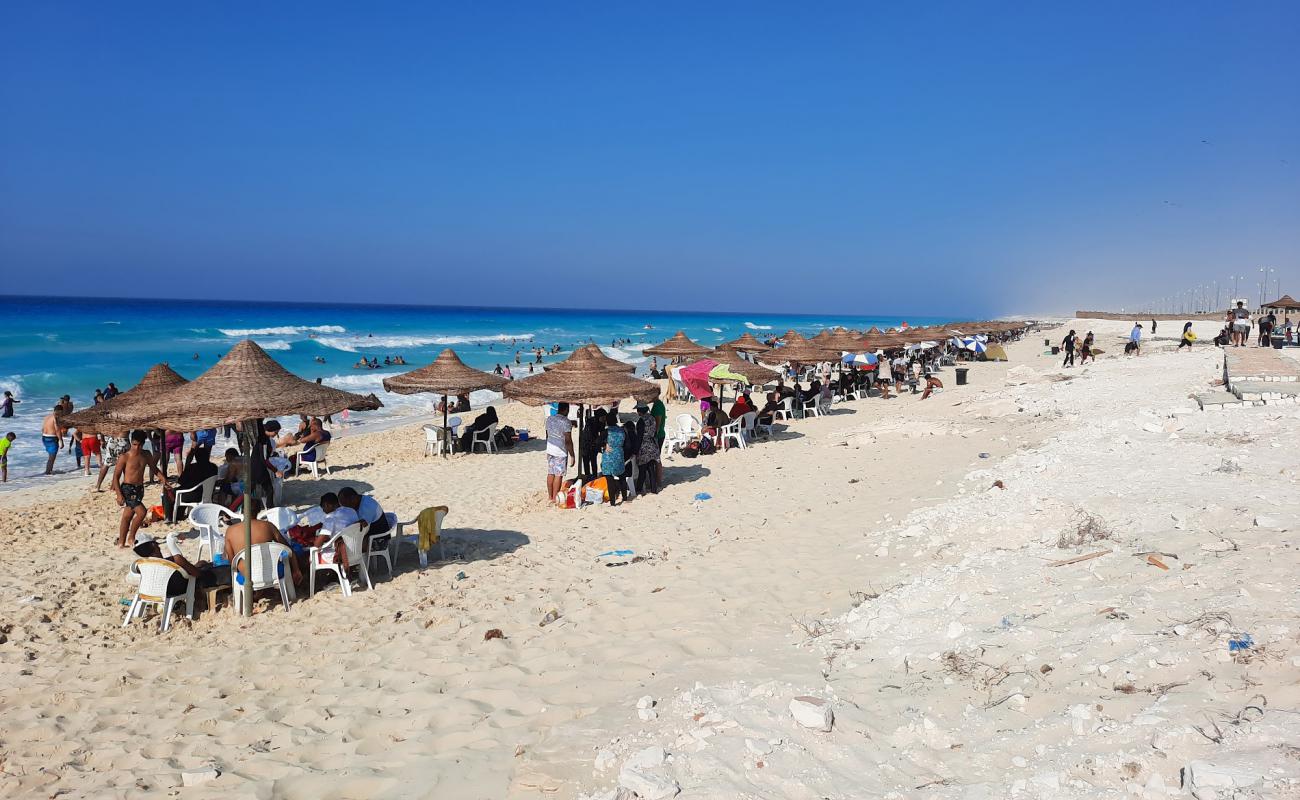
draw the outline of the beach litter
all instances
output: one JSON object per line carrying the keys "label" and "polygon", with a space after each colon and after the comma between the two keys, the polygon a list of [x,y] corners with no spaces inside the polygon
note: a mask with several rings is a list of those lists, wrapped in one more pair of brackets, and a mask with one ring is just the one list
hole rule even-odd
{"label": "beach litter", "polygon": [[457,581],[464,580],[468,578],[467,574],[463,571],[459,571],[455,577]]}
{"label": "beach litter", "polygon": [[484,636],[484,641],[489,641],[495,639],[504,639],[506,638],[501,630],[502,629],[494,628],[487,631]]}
{"label": "beach litter", "polygon": [[539,623],[539,627],[544,627],[557,621],[561,616],[557,609],[549,610]]}
{"label": "beach litter", "polygon": [[1229,652],[1238,652],[1248,650],[1255,645],[1251,634],[1247,633],[1243,633],[1234,638],[1228,640],[1228,646]]}
{"label": "beach litter", "polygon": [[711,495],[706,492],[700,492],[695,495],[693,499],[696,501],[706,501],[712,499]]}

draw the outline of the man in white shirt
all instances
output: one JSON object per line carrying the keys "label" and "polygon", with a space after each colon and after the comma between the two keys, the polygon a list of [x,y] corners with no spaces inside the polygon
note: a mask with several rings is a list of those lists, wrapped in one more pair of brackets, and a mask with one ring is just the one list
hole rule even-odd
{"label": "man in white shirt", "polygon": [[368,536],[376,536],[386,533],[390,526],[389,521],[378,501],[371,496],[359,494],[353,487],[344,487],[338,491],[338,500],[342,506],[352,509],[363,524],[363,528]]}

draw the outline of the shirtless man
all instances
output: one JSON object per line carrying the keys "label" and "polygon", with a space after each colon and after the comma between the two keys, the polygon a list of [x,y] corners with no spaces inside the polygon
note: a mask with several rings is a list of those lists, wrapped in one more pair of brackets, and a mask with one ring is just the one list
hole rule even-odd
{"label": "shirtless man", "polygon": [[119,526],[118,547],[125,548],[135,541],[136,533],[146,518],[147,510],[144,503],[144,477],[146,468],[156,468],[153,455],[142,448],[146,437],[143,430],[132,431],[130,449],[118,458],[115,466],[111,485],[122,511]]}
{"label": "shirtless man", "polygon": [[53,475],[53,467],[62,443],[60,428],[56,419],[56,414],[62,412],[63,408],[62,403],[53,407],[52,411],[44,419],[42,426],[42,443],[47,455],[47,462],[44,475]]}
{"label": "shirtless man", "polygon": [[[289,542],[273,524],[265,520],[255,518],[261,509],[262,504],[256,499],[250,497],[247,501],[249,505],[249,513],[253,518],[251,525],[251,541],[253,545],[274,542],[289,546]],[[226,528],[223,553],[228,563],[233,563],[235,556],[245,550],[245,522],[237,521]],[[287,559],[290,565],[292,578],[295,585],[302,584],[302,576],[296,557]],[[247,564],[240,562],[240,574],[247,576]]]}

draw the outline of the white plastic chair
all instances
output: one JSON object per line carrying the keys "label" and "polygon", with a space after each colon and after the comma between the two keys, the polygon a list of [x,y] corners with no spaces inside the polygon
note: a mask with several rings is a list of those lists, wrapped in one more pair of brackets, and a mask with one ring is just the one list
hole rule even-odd
{"label": "white plastic chair", "polygon": [[773,413],[773,420],[789,420],[793,418],[792,399],[789,395],[782,398],[780,408],[775,409]]}
{"label": "white plastic chair", "polygon": [[625,460],[623,477],[626,483],[626,495],[625,500],[633,499],[637,496],[636,485],[637,479],[639,475],[639,468],[636,462],[635,455]]}
{"label": "white plastic chair", "polygon": [[805,417],[810,416],[820,416],[823,414],[818,397],[804,399],[802,410]]}
{"label": "white plastic chair", "polygon": [[699,420],[690,414],[678,414],[675,420],[678,430],[678,434],[682,441],[688,441],[691,437],[699,435],[702,430],[702,426]]}
{"label": "white plastic chair", "polygon": [[[278,542],[268,542],[253,545],[251,565],[249,572],[254,592],[265,589],[278,588],[284,608],[288,612],[291,607],[291,601],[296,600],[296,592],[292,580],[292,573],[287,561],[293,557],[291,549]],[[239,568],[244,559],[245,551],[239,550],[233,560],[231,566],[233,606],[237,614],[243,614],[243,577],[240,573]]]}
{"label": "white plastic chair", "polygon": [[185,490],[178,490],[174,495],[170,522],[175,523],[181,508],[192,508],[198,505],[211,502],[217,479],[215,475],[206,479],[200,484]]}
{"label": "white plastic chair", "polygon": [[382,559],[389,574],[390,580],[393,576],[392,559],[390,552],[390,544],[398,525],[396,515],[390,512],[383,514],[389,524],[388,530],[378,534],[367,534],[365,537],[363,558],[367,566],[365,575],[368,590],[374,589],[369,572],[370,563],[374,558]]}
{"label": "white plastic chair", "polygon": [[739,417],[741,432],[746,441],[752,441],[755,437],[756,421],[758,415],[756,411],[750,411]]}
{"label": "white plastic chair", "polygon": [[470,453],[476,452],[477,448],[481,446],[488,452],[493,453],[498,453],[497,445],[495,441],[495,437],[498,427],[498,423],[492,423],[488,428],[473,432],[470,444]]}
{"label": "white plastic chair", "polygon": [[[138,587],[124,618],[123,628],[127,627],[133,618],[143,615],[146,605],[161,607],[160,632],[166,632],[169,628],[172,611],[177,603],[184,603],[190,619],[194,619],[196,615],[195,594],[195,578],[178,565],[166,559],[145,558],[136,561],[135,565],[140,577]],[[188,579],[185,593],[168,596],[167,590],[171,577],[178,573]]]}
{"label": "white plastic chair", "polygon": [[270,522],[283,535],[298,522],[299,513],[288,507],[272,507],[259,513],[257,518]]}
{"label": "white plastic chair", "polygon": [[346,549],[350,566],[358,569],[362,578],[369,584],[368,569],[364,555],[363,534],[360,522],[348,526],[331,536],[322,546],[309,548],[309,597],[315,594],[316,573],[322,570],[334,572],[338,577],[343,596],[351,597],[350,580],[341,565],[335,562],[336,544],[341,540]]}
{"label": "white plastic chair", "polygon": [[425,436],[425,443],[424,456],[437,455],[442,450],[442,428],[430,425],[424,425],[423,429]]}
{"label": "white plastic chair", "polygon": [[[309,468],[313,476],[319,478],[321,469],[328,475],[329,469],[327,459],[329,442],[320,442],[307,447],[299,454],[296,465],[295,476],[300,475],[305,467]],[[304,461],[302,456],[309,452],[315,453],[314,461]]]}
{"label": "white plastic chair", "polygon": [[718,433],[718,441],[724,450],[728,448],[728,442],[734,441],[737,447],[744,449],[747,446],[742,425],[742,418],[738,418],[719,428]]}
{"label": "white plastic chair", "polygon": [[212,558],[219,549],[224,549],[224,531],[221,527],[220,518],[222,512],[234,516],[240,516],[219,505],[210,503],[201,503],[192,507],[189,516],[189,521],[198,536],[199,543],[196,561],[202,559],[205,547]]}
{"label": "white plastic chair", "polygon": [[[420,551],[418,530],[413,534],[406,534],[405,529],[409,526],[415,526],[418,521],[418,517],[408,521],[395,523],[393,534],[389,543],[390,555],[394,564],[398,559],[401,544],[409,543],[416,547],[421,568],[428,567],[428,551]],[[439,560],[444,559],[442,530],[444,521],[447,511],[438,509],[435,513],[435,527],[438,534],[436,546]]]}

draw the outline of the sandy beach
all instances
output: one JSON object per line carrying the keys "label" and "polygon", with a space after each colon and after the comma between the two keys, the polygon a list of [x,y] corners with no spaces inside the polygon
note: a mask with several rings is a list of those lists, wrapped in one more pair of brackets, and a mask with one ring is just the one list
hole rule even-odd
{"label": "sandy beach", "polygon": [[[1207,327],[1193,353],[1174,353],[1179,325],[1165,322],[1139,358],[1123,357],[1124,321],[1074,320],[1008,346],[1010,362],[973,364],[969,382],[920,402],[918,394],[837,404],[833,415],[779,425],[772,441],[695,460],[665,461],[665,490],[622,507],[559,511],[544,499],[544,446],[535,440],[493,456],[427,457],[415,423],[336,439],[329,478],[289,480],[286,500],[299,506],[346,485],[370,493],[403,520],[429,505],[447,504],[446,559],[422,569],[405,549],[394,577],[345,599],[336,589],[244,619],[225,606],[159,634],[153,620],[121,628],[129,557],[112,546],[118,512],[111,493],[94,494],[93,479],[59,481],[0,494],[0,795],[8,797],[513,798],[1187,797],[1195,775],[1201,799],[1300,792],[1300,614],[1294,586],[1300,455],[1293,436],[1300,409],[1273,405],[1203,413],[1191,398],[1222,377],[1223,357]],[[1104,356],[1068,370],[1042,346],[1070,329],[1096,331]],[[803,726],[789,710],[795,697],[818,698],[835,716],[829,732]],[[503,424],[540,431],[544,411],[508,402],[497,407]],[[641,559],[610,567],[599,553],[630,549]]]}

